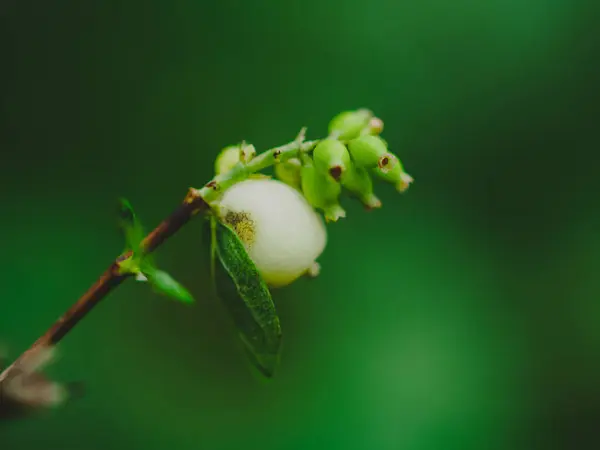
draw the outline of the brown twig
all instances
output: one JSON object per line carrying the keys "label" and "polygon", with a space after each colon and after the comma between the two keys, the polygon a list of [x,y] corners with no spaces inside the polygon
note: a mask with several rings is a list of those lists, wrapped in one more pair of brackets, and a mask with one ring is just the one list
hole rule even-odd
{"label": "brown twig", "polygon": [[[7,377],[10,370],[26,359],[28,354],[33,353],[41,346],[51,346],[56,344],[70,331],[104,298],[130,276],[130,274],[120,274],[119,269],[119,262],[129,255],[125,254],[118,257],[88,290],[27,350],[19,356],[15,362],[0,374],[0,383]],[[150,253],[158,247],[167,239],[174,234],[196,214],[202,211],[206,211],[209,207],[198,191],[191,188],[183,203],[168,217],[164,220],[151,232],[144,239],[141,245],[146,253]]]}
{"label": "brown twig", "polygon": [[[209,203],[220,193],[242,178],[272,165],[277,161],[284,161],[296,156],[301,152],[311,151],[319,141],[305,141],[305,127],[294,140],[281,146],[270,149],[257,156],[247,163],[234,166],[230,171],[216,176],[201,189],[190,188],[186,197],[183,202],[175,211],[143,239],[141,247],[145,253],[150,253],[176,232],[196,214],[209,209]],[[30,348],[20,355],[13,364],[0,373],[0,384],[6,379],[11,371],[16,369],[40,348],[55,345],[97,305],[105,297],[132,274],[122,274],[119,269],[119,263],[128,257],[129,252],[119,256],[100,277],[63,316],[58,319]]]}

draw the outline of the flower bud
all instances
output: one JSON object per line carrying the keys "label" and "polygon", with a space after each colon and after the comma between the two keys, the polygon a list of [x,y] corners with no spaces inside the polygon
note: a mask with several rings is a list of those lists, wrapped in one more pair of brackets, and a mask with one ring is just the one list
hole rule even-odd
{"label": "flower bud", "polygon": [[384,171],[389,171],[396,164],[397,159],[393,154],[388,151],[387,146],[384,140],[377,136],[368,135],[364,135],[352,140],[348,143],[348,149],[355,164],[359,167],[370,169],[377,167]]}
{"label": "flower bud", "polygon": [[396,162],[390,170],[382,170],[379,166],[372,170],[379,178],[387,182],[394,184],[398,192],[403,192],[407,190],[410,185],[414,180],[410,175],[405,172],[402,164],[400,160],[396,156]]}
{"label": "flower bud", "polygon": [[361,133],[369,124],[370,119],[373,117],[373,113],[369,110],[365,109],[358,109],[360,110],[342,112],[332,119],[329,125],[329,134],[337,134],[337,138],[345,140],[352,139],[358,137]]}
{"label": "flower bud", "polygon": [[339,182],[342,175],[349,167],[351,164],[351,160],[346,146],[337,140],[331,139],[327,139],[320,142],[315,148],[313,152],[313,159],[315,168],[323,174],[327,174],[337,182]]}
{"label": "flower bud", "polygon": [[303,194],[309,203],[315,208],[322,210],[325,216],[326,222],[335,221],[346,216],[344,209],[340,205],[338,200],[341,193],[341,185],[332,179],[328,174],[320,173],[309,159],[305,162],[301,172],[301,182]]}
{"label": "flower bud", "polygon": [[293,158],[281,163],[276,163],[274,170],[276,177],[281,181],[294,188],[299,189],[301,188],[301,170],[302,166],[300,160],[297,158]]}
{"label": "flower bud", "polygon": [[244,142],[238,145],[229,146],[223,149],[218,156],[215,162],[215,171],[216,175],[225,173],[229,171],[239,162],[247,163],[256,156],[256,148],[251,144],[247,144]]}
{"label": "flower bud", "polygon": [[372,209],[381,207],[381,201],[374,195],[372,179],[366,168],[351,166],[350,170],[346,172],[342,178],[342,185],[362,202],[367,209]]}

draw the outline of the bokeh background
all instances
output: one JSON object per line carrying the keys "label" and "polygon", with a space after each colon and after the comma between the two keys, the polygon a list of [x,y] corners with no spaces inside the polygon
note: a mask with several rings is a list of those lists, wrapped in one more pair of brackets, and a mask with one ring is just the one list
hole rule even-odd
{"label": "bokeh background", "polygon": [[148,228],[155,225],[178,204],[189,186],[199,186],[211,177],[214,157],[221,147],[245,139],[262,149],[290,141],[303,124],[311,137],[324,136],[329,118],[344,109],[371,107],[387,123],[384,135],[417,182],[404,196],[388,185],[377,184],[385,208],[369,213],[347,200],[348,218],[331,226],[321,276],[274,292],[286,344],[278,377],[264,384],[252,377],[222,308],[211,294],[200,222],[192,223],[159,251],[158,261],[196,294],[197,304],[189,308],[153,295],[143,286],[127,283],[114,293],[61,343],[61,360],[49,371],[56,379],[85,381],[87,395],[65,408],[27,420],[0,424],[0,448],[9,450],[48,449],[364,449],[403,450],[600,448],[600,205],[598,201],[598,57],[597,6],[571,0],[425,0],[417,2],[384,0],[146,1],[3,1],[0,6],[1,158],[2,249],[0,338],[17,357],[89,286],[123,247],[114,216],[117,197],[127,196]]}

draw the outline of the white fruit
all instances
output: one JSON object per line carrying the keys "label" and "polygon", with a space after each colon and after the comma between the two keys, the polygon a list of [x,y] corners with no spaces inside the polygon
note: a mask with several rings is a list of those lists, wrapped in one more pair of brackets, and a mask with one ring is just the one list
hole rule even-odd
{"label": "white fruit", "polygon": [[318,267],[316,260],[324,250],[327,239],[325,226],[322,219],[298,191],[280,181],[272,179],[249,179],[236,184],[224,192],[219,202],[219,214],[222,220],[230,225],[239,236],[266,283],[273,287],[280,287],[289,284],[304,274],[314,274]]}

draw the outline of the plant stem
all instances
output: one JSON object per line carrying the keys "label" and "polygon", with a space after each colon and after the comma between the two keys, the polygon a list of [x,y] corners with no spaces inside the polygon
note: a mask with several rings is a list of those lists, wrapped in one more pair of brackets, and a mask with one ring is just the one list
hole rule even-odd
{"label": "plant stem", "polygon": [[311,152],[320,140],[308,141],[304,141],[306,129],[303,128],[294,141],[284,145],[270,149],[258,155],[246,164],[240,163],[228,172],[217,176],[203,187],[195,192],[198,195],[205,199],[209,205],[216,200],[222,192],[237,182],[245,178],[249,175],[256,173],[279,162],[284,162],[297,156],[301,153]]}
{"label": "plant stem", "polygon": [[[265,151],[246,164],[239,164],[230,171],[214,178],[201,189],[190,188],[188,194],[181,205],[144,238],[141,245],[145,253],[151,253],[189,221],[194,216],[200,212],[207,212],[210,208],[210,203],[215,201],[221,192],[250,174],[258,172],[276,163],[285,161],[296,156],[301,152],[306,152],[312,150],[318,141],[303,142],[305,130],[303,129],[295,140],[282,146]],[[128,257],[131,253],[125,253],[117,258],[97,280],[50,328],[9,366],[0,375],[0,383],[7,378],[10,371],[25,361],[28,355],[32,354],[41,346],[50,346],[55,345],[79,323],[97,304],[132,274],[121,274],[119,270],[119,263]]]}
{"label": "plant stem", "polygon": [[[16,366],[40,346],[48,346],[55,345],[83,319],[97,304],[132,274],[119,274],[119,262],[130,255],[126,253],[118,257],[87,291],[27,350],[10,366],[0,374],[0,383],[6,378],[10,369]],[[168,217],[164,220],[150,233],[143,239],[142,246],[146,252],[150,253],[176,232],[184,225],[197,213],[208,209],[208,205],[203,198],[197,195],[195,190],[191,190],[183,203]]]}

